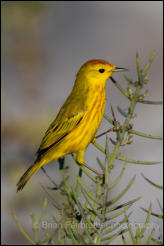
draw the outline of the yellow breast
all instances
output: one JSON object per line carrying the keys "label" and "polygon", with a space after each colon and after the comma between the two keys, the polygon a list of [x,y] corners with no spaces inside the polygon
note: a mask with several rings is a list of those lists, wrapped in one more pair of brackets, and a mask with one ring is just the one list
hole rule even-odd
{"label": "yellow breast", "polygon": [[65,152],[76,152],[80,150],[81,149],[86,149],[87,147],[93,139],[98,129],[103,117],[106,100],[106,96],[104,87],[100,90],[97,90],[100,88],[98,88],[89,96],[92,96],[92,100],[87,100],[91,103],[88,106],[85,117],[83,119],[78,126],[78,127],[73,130],[65,140],[65,141],[69,142],[68,148]]}

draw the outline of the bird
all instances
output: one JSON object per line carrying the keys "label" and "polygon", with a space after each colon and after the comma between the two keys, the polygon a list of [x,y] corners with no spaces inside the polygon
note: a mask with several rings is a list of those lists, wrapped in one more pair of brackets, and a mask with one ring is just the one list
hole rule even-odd
{"label": "bird", "polygon": [[77,72],[75,82],[71,92],[54,120],[50,125],[46,132],[36,153],[36,158],[34,162],[20,178],[17,184],[17,191],[22,190],[31,177],[42,167],[52,161],[66,155],[76,153],[76,161],[79,165],[83,165],[93,171],[97,172],[87,165],[84,160],[84,153],[88,146],[93,140],[102,120],[106,102],[106,92],[105,88],[106,82],[111,75],[117,72],[126,71],[127,69],[118,67],[102,59],[93,59],[84,63]]}

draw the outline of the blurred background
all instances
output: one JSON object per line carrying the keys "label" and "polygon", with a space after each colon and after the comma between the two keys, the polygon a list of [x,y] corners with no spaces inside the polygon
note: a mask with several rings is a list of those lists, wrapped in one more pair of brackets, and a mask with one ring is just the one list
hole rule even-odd
{"label": "blurred background", "polygon": [[[2,18],[2,86],[1,90],[2,110],[2,244],[29,244],[21,234],[11,215],[15,213],[28,233],[32,234],[30,215],[34,212],[39,216],[46,193],[41,189],[40,182],[46,186],[50,183],[40,170],[21,193],[16,193],[16,183],[24,171],[31,165],[42,138],[48,126],[53,120],[72,88],[77,71],[83,63],[90,59],[105,59],[115,65],[128,68],[127,76],[137,79],[135,61],[136,50],[138,52],[143,66],[152,51],[156,49],[156,57],[148,73],[150,80],[147,86],[149,93],[146,99],[151,100],[162,100],[163,77],[162,68],[162,45],[163,41],[162,24],[162,1],[103,1],[99,2],[81,1],[76,2],[52,1],[5,1],[1,2]],[[142,195],[142,198],[132,209],[131,221],[143,223],[147,215],[138,207],[143,206],[147,209],[151,200],[154,212],[161,213],[156,198],[162,202],[162,192],[149,185],[142,177],[141,173],[162,186],[162,164],[151,166],[129,164],[121,182],[110,192],[110,199],[119,193],[122,188],[126,186],[129,180],[136,174],[136,179],[134,184],[126,195],[117,203],[119,204]],[[134,121],[134,129],[155,135],[162,136],[162,106],[138,104],[136,108],[137,117]],[[122,155],[138,160],[151,161],[162,161],[162,145],[161,141],[140,138],[136,136],[133,144],[121,149]],[[120,93],[109,80],[106,86],[107,94],[106,114],[111,117],[110,103],[112,104],[118,120],[123,121],[123,119],[116,110],[116,106],[120,105],[125,110],[129,103]],[[104,162],[104,156],[91,145],[87,149],[85,157],[87,163],[98,168],[96,161],[96,155]],[[60,174],[55,161],[46,166],[46,170],[57,183],[60,181]],[[68,155],[65,160],[70,167],[72,178],[78,173],[78,168]],[[120,174],[123,162],[116,162],[112,174],[111,181]],[[50,222],[54,213],[54,209],[49,201],[45,219]],[[125,89],[127,85],[122,73],[113,76]],[[98,132],[100,133],[109,128],[109,125],[104,119]],[[151,217],[152,221],[162,229],[161,220]],[[102,137],[98,142],[104,146],[106,137]],[[50,195],[58,197],[53,190]]]}

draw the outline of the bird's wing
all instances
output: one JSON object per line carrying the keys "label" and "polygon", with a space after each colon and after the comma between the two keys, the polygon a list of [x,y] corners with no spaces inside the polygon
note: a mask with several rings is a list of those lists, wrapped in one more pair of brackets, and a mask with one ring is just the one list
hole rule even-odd
{"label": "bird's wing", "polygon": [[58,120],[58,116],[50,126],[45,134],[38,151],[37,150],[38,157],[45,153],[46,152],[52,147],[53,147],[58,143],[75,128],[80,122],[83,118],[85,113],[85,111],[81,111],[81,112],[76,113],[69,117],[63,119]]}

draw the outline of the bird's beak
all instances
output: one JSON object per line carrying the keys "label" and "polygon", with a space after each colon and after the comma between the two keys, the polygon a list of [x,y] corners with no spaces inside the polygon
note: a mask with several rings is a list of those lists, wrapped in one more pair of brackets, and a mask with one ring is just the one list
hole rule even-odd
{"label": "bird's beak", "polygon": [[111,72],[121,72],[128,71],[128,69],[124,68],[114,67],[116,68],[110,71]]}

